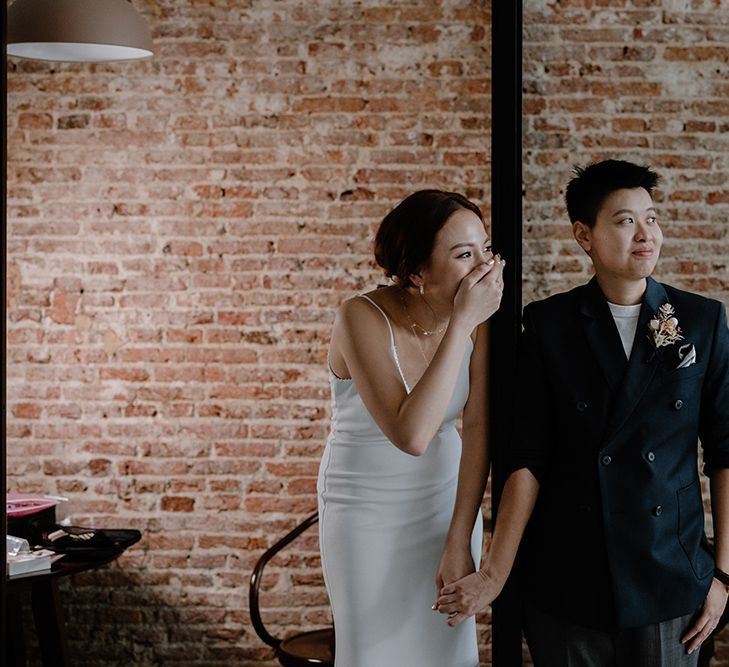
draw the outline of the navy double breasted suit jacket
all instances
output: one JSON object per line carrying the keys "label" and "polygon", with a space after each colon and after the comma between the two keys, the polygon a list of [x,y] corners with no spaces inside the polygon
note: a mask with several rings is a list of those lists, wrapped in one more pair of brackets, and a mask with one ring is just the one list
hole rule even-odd
{"label": "navy double breasted suit jacket", "polygon": [[[628,361],[606,300],[594,278],[588,284],[529,305],[524,309],[519,374],[519,405],[523,413],[516,428],[510,469],[528,468],[540,483],[539,497],[520,554],[520,578],[528,601],[547,612],[590,627],[636,627],[692,613],[701,605],[711,584],[714,562],[704,531],[704,514],[698,470],[698,442],[700,438],[706,473],[729,466],[729,337],[724,305],[715,301],[648,280],[631,355]],[[649,334],[649,321],[664,303],[671,303],[685,340],[657,350]],[[697,362],[679,369],[679,347],[693,344]]]}

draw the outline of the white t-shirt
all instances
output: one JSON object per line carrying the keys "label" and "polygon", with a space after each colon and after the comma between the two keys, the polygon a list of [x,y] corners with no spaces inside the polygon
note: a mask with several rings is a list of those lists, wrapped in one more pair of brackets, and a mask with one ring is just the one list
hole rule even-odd
{"label": "white t-shirt", "polygon": [[633,344],[638,323],[641,308],[641,304],[631,305],[619,305],[608,302],[608,305],[618,330],[626,356],[629,360]]}

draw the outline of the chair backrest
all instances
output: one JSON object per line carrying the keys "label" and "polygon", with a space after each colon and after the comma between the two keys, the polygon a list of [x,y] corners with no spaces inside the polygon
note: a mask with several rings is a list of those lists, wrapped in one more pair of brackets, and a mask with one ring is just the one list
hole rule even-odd
{"label": "chair backrest", "polygon": [[249,590],[249,603],[251,620],[254,630],[261,640],[277,650],[282,640],[272,636],[266,629],[261,619],[259,603],[259,591],[264,569],[267,564],[276,554],[293,541],[310,527],[318,522],[318,512],[314,512],[266,551],[258,560],[251,575]]}

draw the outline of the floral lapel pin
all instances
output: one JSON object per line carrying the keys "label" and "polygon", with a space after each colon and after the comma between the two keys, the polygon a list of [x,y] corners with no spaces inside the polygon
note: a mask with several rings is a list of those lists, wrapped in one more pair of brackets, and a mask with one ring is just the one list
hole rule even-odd
{"label": "floral lapel pin", "polygon": [[[661,306],[656,314],[648,323],[651,339],[655,348],[652,358],[659,348],[672,345],[684,339],[681,329],[675,316],[675,310],[671,304],[666,303]],[[676,368],[685,368],[696,363],[696,351],[693,344],[681,345],[678,351],[679,362]]]}
{"label": "floral lapel pin", "polygon": [[648,325],[650,332],[650,336],[656,349],[671,345],[683,339],[682,333],[677,320],[674,309],[669,303],[665,303],[659,309],[655,316],[649,321]]}

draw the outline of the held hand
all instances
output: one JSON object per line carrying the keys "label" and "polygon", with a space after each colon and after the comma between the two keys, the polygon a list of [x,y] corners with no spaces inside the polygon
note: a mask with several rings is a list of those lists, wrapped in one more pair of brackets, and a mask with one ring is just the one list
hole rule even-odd
{"label": "held hand", "polygon": [[[444,586],[454,582],[474,572],[475,568],[469,544],[461,547],[454,547],[446,543],[436,574],[435,585],[436,583],[436,597]],[[432,606],[433,610],[437,610],[437,603]]]}
{"label": "held hand", "polygon": [[499,594],[505,582],[497,580],[488,570],[479,570],[453,583],[443,587],[436,604],[440,613],[448,614],[448,625],[454,627],[473,615],[484,611]]}
{"label": "held hand", "polygon": [[498,310],[503,292],[503,271],[505,263],[497,254],[492,264],[485,263],[478,266],[462,279],[454,300],[454,306],[453,317],[463,322],[470,333],[474,328],[491,317]]}
{"label": "held hand", "polygon": [[713,579],[712,584],[701,611],[700,615],[691,627],[684,635],[681,639],[681,643],[688,644],[686,648],[689,655],[700,647],[703,642],[713,631],[716,627],[721,617],[727,602],[728,593],[726,587],[716,579]]}

